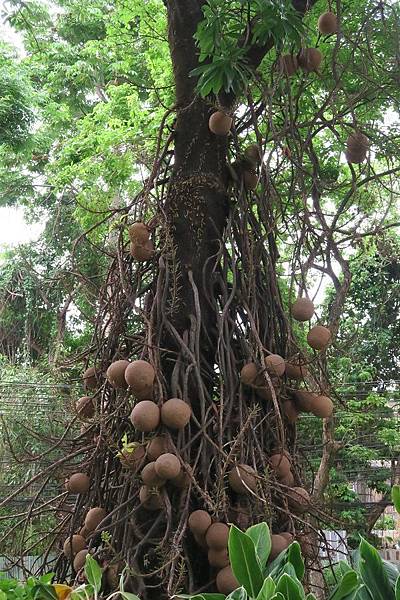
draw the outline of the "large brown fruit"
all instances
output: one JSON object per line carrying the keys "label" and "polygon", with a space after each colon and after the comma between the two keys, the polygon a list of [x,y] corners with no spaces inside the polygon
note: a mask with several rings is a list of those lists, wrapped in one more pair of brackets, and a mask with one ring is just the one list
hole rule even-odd
{"label": "large brown fruit", "polygon": [[122,465],[126,468],[133,470],[137,470],[140,465],[144,462],[146,454],[145,446],[139,445],[131,451],[126,448],[121,451],[120,460]]}
{"label": "large brown fruit", "polygon": [[290,379],[300,380],[304,380],[308,376],[308,372],[307,368],[303,365],[286,362],[285,365],[285,370],[286,376]]}
{"label": "large brown fruit", "polygon": [[186,464],[181,468],[181,471],[178,476],[170,480],[171,484],[175,487],[179,489],[184,489],[188,488],[192,480],[193,473],[190,465]]}
{"label": "large brown fruit", "polygon": [[269,558],[270,561],[274,560],[277,556],[287,548],[289,544],[288,540],[282,536],[278,534],[271,534],[271,550]]}
{"label": "large brown fruit", "polygon": [[294,390],[293,393],[294,398],[297,409],[303,412],[311,412],[311,408],[315,397],[315,394],[306,390]]}
{"label": "large brown fruit", "polygon": [[257,187],[259,178],[255,170],[244,170],[243,172],[243,176],[244,186],[247,191],[251,191],[256,189]]}
{"label": "large brown fruit", "polygon": [[105,509],[101,507],[94,507],[88,511],[87,515],[86,515],[84,524],[86,528],[89,532],[96,530],[99,525],[105,518],[107,514]]}
{"label": "large brown fruit", "polygon": [[90,479],[87,474],[81,473],[76,473],[71,475],[67,482],[66,487],[69,492],[76,494],[84,494],[89,490],[90,486]]}
{"label": "large brown fruit", "polygon": [[229,484],[232,489],[236,492],[240,494],[245,494],[249,493],[249,489],[252,491],[256,491],[257,485],[257,481],[256,472],[251,466],[243,464],[237,464],[229,473]]}
{"label": "large brown fruit", "polygon": [[313,349],[317,350],[321,350],[325,349],[328,345],[331,339],[331,333],[329,329],[320,325],[318,325],[311,328],[307,336],[307,342]]}
{"label": "large brown fruit", "polygon": [[261,154],[259,146],[256,144],[252,144],[245,148],[244,155],[247,161],[256,166],[257,165],[261,164]]}
{"label": "large brown fruit", "polygon": [[143,469],[141,473],[141,477],[144,484],[149,487],[160,487],[164,485],[166,480],[159,476],[155,469],[155,462],[149,462]]}
{"label": "large brown fruit", "polygon": [[71,537],[69,537],[65,540],[63,548],[64,555],[69,558],[71,558],[86,547],[86,541],[84,537],[78,534],[76,534]]}
{"label": "large brown fruit", "polygon": [[83,375],[83,381],[85,389],[96,389],[98,385],[98,374],[95,368],[96,367],[91,367],[87,368]]}
{"label": "large brown fruit", "polygon": [[144,245],[149,239],[150,233],[148,228],[145,223],[141,222],[135,222],[129,227],[128,232],[130,240],[133,244],[140,245]]}
{"label": "large brown fruit", "polygon": [[301,68],[306,72],[312,72],[317,71],[322,61],[322,53],[316,48],[307,48],[301,50],[298,56],[298,62]]}
{"label": "large brown fruit", "polygon": [[363,134],[359,132],[354,132],[349,135],[347,143],[346,157],[349,163],[353,163],[358,164],[362,163],[366,158],[369,146],[369,139]]}
{"label": "large brown fruit", "polygon": [[149,400],[145,400],[138,403],[133,409],[130,416],[130,419],[135,428],[139,431],[144,432],[150,432],[155,430],[158,426],[160,422],[160,409],[155,403]]}
{"label": "large brown fruit", "polygon": [[75,408],[80,418],[92,418],[95,414],[95,406],[93,398],[86,396],[79,398],[75,405]]}
{"label": "large brown fruit", "polygon": [[156,488],[149,488],[146,486],[142,486],[140,489],[139,496],[142,507],[151,512],[153,511],[157,511],[163,508],[163,502],[162,498],[160,494]]}
{"label": "large brown fruit", "polygon": [[221,136],[226,136],[229,132],[231,128],[233,120],[230,116],[220,111],[216,111],[210,116],[209,123],[209,127],[210,131],[216,135]]}
{"label": "large brown fruit", "polygon": [[337,16],[333,13],[329,11],[322,14],[321,15],[318,20],[318,29],[322,35],[329,35],[337,32],[338,28]]}
{"label": "large brown fruit", "polygon": [[289,546],[293,541],[294,539],[294,535],[292,533],[288,532],[281,532],[279,535],[285,539],[287,540]]}
{"label": "large brown fruit", "polygon": [[157,436],[152,438],[147,447],[147,453],[150,459],[155,460],[160,456],[168,451],[168,441],[166,437],[162,436]]}
{"label": "large brown fruit", "polygon": [[302,298],[297,298],[293,304],[291,308],[291,313],[294,319],[298,321],[303,322],[310,320],[314,314],[315,308],[313,302],[309,299],[304,297]]}
{"label": "large brown fruit", "polygon": [[280,483],[288,487],[293,487],[295,484],[295,480],[292,472],[290,471],[286,476],[280,479]]}
{"label": "large brown fruit", "polygon": [[125,389],[128,387],[125,378],[125,372],[130,363],[128,360],[118,360],[110,364],[107,370],[107,378],[110,383],[114,388],[119,389]]}
{"label": "large brown fruit", "polygon": [[294,487],[287,492],[289,505],[292,510],[296,513],[303,514],[309,508],[310,502],[310,497],[308,493],[304,488],[298,487]]}
{"label": "large brown fruit", "polygon": [[228,595],[229,594],[240,586],[239,582],[236,579],[230,566],[228,566],[218,572],[216,579],[216,584],[218,592]]}
{"label": "large brown fruit", "polygon": [[110,589],[114,590],[118,588],[121,574],[124,569],[124,563],[122,561],[118,562],[109,564],[106,570],[105,574],[107,583]]}
{"label": "large brown fruit", "polygon": [[299,415],[299,412],[297,408],[292,400],[287,400],[283,402],[282,407],[283,414],[285,415],[287,419],[290,424],[294,424],[297,420]]}
{"label": "large brown fruit", "polygon": [[291,54],[285,54],[280,57],[278,65],[281,73],[289,77],[294,75],[298,69],[298,61],[296,56]]}
{"label": "large brown fruit", "polygon": [[145,360],[137,360],[130,363],[125,370],[125,380],[132,390],[134,394],[146,391],[154,385],[155,373],[153,366]]}
{"label": "large brown fruit", "polygon": [[329,397],[322,395],[316,395],[313,400],[311,406],[311,411],[315,416],[323,418],[329,418],[333,413],[334,406],[332,401]]}
{"label": "large brown fruit", "polygon": [[291,468],[290,462],[288,458],[285,454],[275,454],[270,457],[269,461],[272,468],[275,472],[278,478],[283,478],[287,476],[290,472],[290,466]]}
{"label": "large brown fruit", "polygon": [[187,403],[180,399],[176,398],[171,398],[161,406],[161,419],[164,425],[172,429],[177,430],[183,429],[189,422],[191,417],[191,408]]}
{"label": "large brown fruit", "polygon": [[75,571],[76,572],[80,571],[85,565],[86,559],[86,557],[89,552],[87,549],[81,549],[76,555],[73,562],[73,566]]}
{"label": "large brown fruit", "polygon": [[224,523],[217,522],[212,524],[208,529],[206,533],[206,543],[209,548],[218,549],[226,549],[228,544],[229,532],[229,527]]}
{"label": "large brown fruit", "polygon": [[272,376],[282,376],[285,371],[285,361],[280,355],[276,354],[269,354],[265,359],[265,364],[267,372]]}
{"label": "large brown fruit", "polygon": [[218,550],[218,549],[210,548],[208,552],[208,561],[211,566],[215,568],[222,569],[229,565],[229,557],[227,549]]}
{"label": "large brown fruit", "polygon": [[188,525],[190,530],[193,534],[201,535],[205,535],[206,532],[211,525],[212,521],[211,517],[207,511],[201,510],[196,510],[190,514],[188,521]]}
{"label": "large brown fruit", "polygon": [[208,551],[208,547],[206,542],[205,539],[205,534],[193,534],[194,536],[194,538],[199,547],[206,551]]}
{"label": "large brown fruit", "polygon": [[141,245],[134,243],[130,243],[130,253],[133,258],[140,262],[143,262],[151,259],[154,253],[154,246],[153,241],[149,240]]}
{"label": "large brown fruit", "polygon": [[257,385],[258,370],[257,366],[254,362],[250,362],[243,366],[240,375],[241,382],[246,385]]}
{"label": "large brown fruit", "polygon": [[181,470],[181,465],[179,459],[174,454],[170,453],[165,453],[158,458],[155,462],[155,470],[158,476],[163,479],[168,480],[176,478],[180,474]]}

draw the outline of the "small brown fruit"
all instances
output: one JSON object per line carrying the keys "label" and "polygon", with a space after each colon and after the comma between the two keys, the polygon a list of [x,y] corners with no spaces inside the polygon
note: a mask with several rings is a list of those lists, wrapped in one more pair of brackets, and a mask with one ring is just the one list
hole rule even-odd
{"label": "small brown fruit", "polygon": [[322,61],[322,53],[316,48],[307,48],[301,50],[298,56],[298,62],[301,68],[306,72],[312,72],[317,71]]}
{"label": "small brown fruit", "polygon": [[216,135],[221,136],[226,136],[229,132],[231,128],[233,120],[230,116],[220,111],[218,111],[213,113],[210,117],[209,122],[209,127],[210,131]]}
{"label": "small brown fruit", "polygon": [[119,389],[125,389],[128,387],[125,378],[125,372],[130,363],[128,360],[118,360],[110,364],[107,370],[107,378],[110,383],[114,388]]}
{"label": "small brown fruit", "polygon": [[141,465],[145,459],[146,453],[145,446],[139,445],[131,451],[125,448],[121,451],[120,460],[122,465],[126,468],[136,471]]}
{"label": "small brown fruit", "polygon": [[292,400],[287,400],[283,402],[282,406],[282,410],[287,419],[290,424],[294,424],[297,420],[299,415],[299,412],[297,408]]}
{"label": "small brown fruit", "polygon": [[311,411],[315,416],[323,418],[329,418],[333,413],[334,406],[332,401],[329,397],[322,395],[316,395],[313,399],[311,406]]}
{"label": "small brown fruit", "polygon": [[211,566],[220,569],[222,569],[229,565],[230,562],[228,554],[227,549],[221,549],[221,550],[210,548],[208,552],[208,561]]}
{"label": "small brown fruit", "polygon": [[218,572],[216,579],[216,584],[218,591],[223,594],[229,594],[240,586],[239,582],[236,579],[230,566],[228,566]]}
{"label": "small brown fruit", "polygon": [[199,547],[207,551],[208,551],[208,547],[205,540],[205,536],[204,534],[198,535],[200,534],[194,534],[194,538]]}
{"label": "small brown fruit", "polygon": [[154,246],[153,241],[149,240],[142,245],[131,243],[130,246],[130,253],[133,258],[140,262],[143,262],[151,259],[154,253]]}
{"label": "small brown fruit", "polygon": [[313,302],[309,299],[304,297],[302,298],[298,298],[293,304],[291,308],[291,313],[294,319],[298,321],[303,322],[310,320],[314,314],[315,308]]}
{"label": "small brown fruit", "polygon": [[358,164],[362,163],[366,158],[369,146],[369,139],[363,134],[359,132],[352,132],[348,138],[347,143],[346,157],[349,163],[353,163]]}
{"label": "small brown fruit", "polygon": [[143,469],[141,473],[141,477],[144,484],[149,487],[162,487],[165,483],[165,479],[164,479],[158,475],[155,469],[155,462],[149,462]]}
{"label": "small brown fruit", "polygon": [[79,531],[79,535],[80,535],[86,539],[89,536],[90,532],[86,527],[87,526],[83,526]]}
{"label": "small brown fruit", "polygon": [[275,472],[278,478],[283,478],[287,476],[290,472],[290,466],[291,468],[290,462],[288,458],[285,454],[275,454],[270,457],[269,461],[272,468]]}
{"label": "small brown fruit", "polygon": [[311,407],[316,395],[306,390],[294,390],[293,393],[294,398],[297,409],[303,412],[311,412]]}
{"label": "small brown fruit", "polygon": [[244,155],[246,159],[246,160],[254,165],[258,165],[261,164],[261,154],[259,146],[256,144],[252,144],[245,148]]}
{"label": "small brown fruit", "polygon": [[313,349],[317,350],[321,350],[325,349],[328,345],[331,339],[331,333],[329,329],[320,325],[318,325],[311,328],[307,336],[307,342]]}
{"label": "small brown fruit", "polygon": [[154,488],[149,488],[146,486],[141,486],[139,494],[140,501],[143,507],[150,512],[157,511],[163,508],[163,503],[162,498],[159,492]]}
{"label": "small brown fruit", "polygon": [[308,375],[308,371],[306,367],[303,365],[295,364],[287,362],[285,364],[285,370],[286,376],[290,379],[300,380],[304,380]]}
{"label": "small brown fruit", "polygon": [[107,583],[110,589],[114,590],[118,587],[120,579],[121,574],[124,569],[124,562],[118,562],[116,563],[109,564],[106,570],[105,574]]}
{"label": "small brown fruit", "polygon": [[72,493],[77,494],[84,494],[89,490],[90,486],[90,478],[86,474],[82,473],[76,473],[71,475],[66,485],[67,490]]}
{"label": "small brown fruit", "polygon": [[209,548],[218,549],[226,549],[228,544],[229,531],[229,527],[224,523],[217,522],[212,524],[208,529],[206,533],[206,543]]}
{"label": "small brown fruit", "polygon": [[86,547],[86,541],[84,537],[78,534],[76,534],[71,537],[69,537],[65,540],[63,548],[64,555],[69,558],[71,558]]}
{"label": "small brown fruit", "polygon": [[243,173],[243,177],[244,185],[246,190],[249,191],[255,190],[258,184],[258,180],[259,180],[257,173],[253,170],[244,170]]}
{"label": "small brown fruit", "polygon": [[293,475],[291,471],[286,475],[286,476],[280,479],[280,483],[288,487],[293,487],[295,484],[295,480]]}
{"label": "small brown fruit", "polygon": [[148,444],[147,449],[147,453],[150,459],[155,460],[160,456],[168,451],[168,441],[166,437],[162,436],[155,436]]}
{"label": "small brown fruit", "polygon": [[172,429],[177,430],[183,429],[189,422],[191,417],[191,408],[187,403],[180,399],[176,398],[172,398],[163,404],[161,410],[161,419],[164,425]]}
{"label": "small brown fruit", "polygon": [[92,418],[95,414],[95,406],[93,398],[86,396],[79,398],[75,405],[75,408],[80,418]]}
{"label": "small brown fruit", "polygon": [[242,494],[248,494],[250,489],[251,491],[255,491],[257,487],[257,481],[256,472],[251,466],[242,464],[237,464],[229,473],[229,484],[232,489],[237,493]]}
{"label": "small brown fruit", "polygon": [[129,237],[133,245],[144,245],[148,242],[150,234],[148,227],[142,222],[135,222],[129,227],[128,231]]}
{"label": "small brown fruit", "polygon": [[87,513],[84,524],[87,530],[91,532],[97,529],[99,525],[105,518],[107,514],[105,509],[100,507],[95,507],[91,509]]}
{"label": "small brown fruit", "polygon": [[294,487],[287,492],[288,496],[288,500],[290,508],[295,512],[301,514],[305,512],[308,508],[310,504],[310,497],[308,493],[304,488],[298,487]]}
{"label": "small brown fruit", "polygon": [[297,72],[298,68],[298,61],[296,56],[291,54],[286,54],[281,56],[278,63],[280,72],[288,77],[293,76]]}
{"label": "small brown fruit", "polygon": [[146,391],[154,385],[155,373],[153,366],[145,360],[137,360],[130,363],[125,370],[125,380],[132,390],[134,394]]}
{"label": "small brown fruit", "polygon": [[168,480],[176,478],[180,473],[181,469],[181,465],[179,459],[174,454],[170,453],[165,453],[158,458],[155,462],[155,470],[158,476],[163,479]]}
{"label": "small brown fruit", "polygon": [[293,541],[294,539],[294,535],[292,533],[288,532],[281,532],[279,535],[285,539],[287,540],[289,546]]}
{"label": "small brown fruit", "polygon": [[254,362],[250,362],[243,366],[240,376],[241,382],[246,385],[256,385],[256,382],[258,374],[258,370],[257,366]]}
{"label": "small brown fruit", "polygon": [[287,548],[289,544],[287,538],[286,540],[283,536],[276,534],[272,534],[271,537],[271,550],[269,558],[270,561],[274,560],[277,556]]}
{"label": "small brown fruit", "polygon": [[329,35],[337,32],[338,28],[338,24],[337,17],[334,13],[330,12],[325,12],[319,17],[318,22],[318,29],[322,35]]}
{"label": "small brown fruit", "polygon": [[193,534],[200,535],[205,535],[206,532],[211,525],[212,521],[211,517],[207,511],[201,510],[196,510],[190,514],[188,521],[188,526],[190,530]]}
{"label": "small brown fruit", "polygon": [[176,477],[170,480],[173,486],[179,489],[184,489],[188,488],[192,480],[192,470],[189,465],[185,464],[181,469],[180,474]]}
{"label": "small brown fruit", "polygon": [[130,418],[133,425],[138,431],[145,432],[150,432],[155,430],[158,426],[160,422],[160,411],[158,406],[153,402],[149,400],[144,400],[135,405],[131,413]]}
{"label": "small brown fruit", "polygon": [[89,552],[87,549],[83,549],[78,552],[75,557],[73,562],[73,566],[75,571],[76,572],[80,571],[85,565],[86,559],[86,557]]}
{"label": "small brown fruit", "polygon": [[280,355],[276,354],[269,354],[265,359],[265,364],[267,372],[272,376],[282,376],[285,371],[285,361]]}
{"label": "small brown fruit", "polygon": [[84,372],[83,377],[83,381],[85,389],[96,389],[98,385],[98,375],[96,370],[95,367],[90,367]]}

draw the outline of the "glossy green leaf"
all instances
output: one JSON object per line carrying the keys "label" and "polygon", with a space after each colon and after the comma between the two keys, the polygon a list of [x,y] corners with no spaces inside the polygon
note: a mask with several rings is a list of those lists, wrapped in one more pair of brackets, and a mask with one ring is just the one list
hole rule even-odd
{"label": "glossy green leaf", "polygon": [[397,512],[400,514],[400,485],[394,485],[392,488],[391,494],[393,503]]}
{"label": "glossy green leaf", "polygon": [[120,595],[124,600],[140,600],[140,598],[136,595],[135,594],[123,591],[119,591]]}
{"label": "glossy green leaf", "polygon": [[36,600],[57,600],[57,595],[53,587],[49,585],[41,584],[43,583],[37,583],[32,589],[32,597]]}
{"label": "glossy green leaf", "polygon": [[264,581],[263,585],[258,595],[256,600],[271,600],[276,591],[276,585],[272,578],[268,576]]}
{"label": "glossy green leaf", "polygon": [[281,592],[287,600],[304,600],[305,596],[304,592],[301,586],[299,587],[298,583],[291,577],[285,572],[280,578],[277,584],[276,588],[277,592]]}
{"label": "glossy green leaf", "polygon": [[382,559],[376,549],[364,539],[362,539],[360,545],[360,574],[364,583],[370,592],[374,600],[395,600],[394,588],[390,584],[388,576],[383,564]]}
{"label": "glossy green leaf", "polygon": [[247,600],[248,596],[248,595],[244,587],[240,587],[235,590],[229,594],[226,598],[226,600]]}
{"label": "glossy green leaf", "polygon": [[94,558],[88,553],[86,557],[85,568],[85,574],[89,583],[93,586],[94,590],[98,593],[101,589],[102,577],[102,569]]}
{"label": "glossy green leaf", "polygon": [[400,600],[400,575],[397,579],[395,586],[395,598],[396,600]]}
{"label": "glossy green leaf", "polygon": [[229,556],[233,573],[240,584],[245,588],[247,592],[252,598],[256,598],[263,585],[263,578],[261,570],[258,563],[255,546],[253,541],[248,535],[237,528],[233,524],[230,529],[228,544],[229,552]]}
{"label": "glossy green leaf", "polygon": [[329,600],[344,600],[351,594],[360,587],[360,583],[357,574],[354,570],[349,570],[345,574],[341,580],[335,588],[329,597]]}
{"label": "glossy green leaf", "polygon": [[271,537],[269,528],[266,522],[254,525],[246,530],[246,534],[253,540],[255,546],[256,552],[261,568],[264,568],[270,554],[271,548]]}

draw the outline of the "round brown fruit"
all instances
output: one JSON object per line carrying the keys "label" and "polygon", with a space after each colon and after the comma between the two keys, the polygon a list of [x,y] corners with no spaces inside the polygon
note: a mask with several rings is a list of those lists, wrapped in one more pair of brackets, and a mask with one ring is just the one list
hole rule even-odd
{"label": "round brown fruit", "polygon": [[154,367],[146,361],[142,360],[137,360],[130,363],[125,370],[125,380],[134,393],[138,392],[140,393],[147,390],[153,386],[155,375]]}
{"label": "round brown fruit", "polygon": [[298,69],[298,61],[296,56],[291,54],[285,54],[280,57],[279,62],[279,69],[281,73],[289,77],[294,75]]}
{"label": "round brown fruit", "polygon": [[83,375],[83,381],[85,389],[96,389],[98,384],[98,376],[95,367],[90,367],[88,368],[87,368]]}
{"label": "round brown fruit", "polygon": [[204,535],[212,523],[212,519],[208,512],[201,510],[196,510],[190,514],[188,521],[188,526],[190,530],[193,534],[200,535]]}
{"label": "round brown fruit", "polygon": [[290,424],[294,424],[297,420],[299,415],[299,412],[297,408],[292,400],[287,400],[283,402],[282,407],[283,412],[287,419]]}
{"label": "round brown fruit", "polygon": [[229,527],[224,523],[217,522],[212,524],[208,529],[205,537],[208,548],[219,549],[226,549],[228,544],[229,532]]}
{"label": "round brown fruit", "polygon": [[140,489],[139,496],[142,507],[151,512],[153,511],[157,511],[163,508],[163,503],[162,498],[160,494],[157,490],[153,488],[149,488],[146,486],[142,486]]}
{"label": "round brown fruit", "polygon": [[298,321],[303,322],[310,320],[314,314],[315,308],[313,302],[309,299],[304,297],[302,298],[297,298],[293,304],[291,308],[291,313],[293,318]]}
{"label": "round brown fruit", "polygon": [[257,487],[257,481],[256,472],[251,466],[242,464],[237,464],[229,473],[229,485],[236,493],[241,494],[245,494],[249,493],[249,488],[251,491],[255,491]]}
{"label": "round brown fruit", "polygon": [[124,569],[124,562],[117,562],[115,563],[109,564],[107,568],[105,573],[106,579],[107,584],[111,590],[115,590],[119,584],[121,574]]}
{"label": "round brown fruit", "polygon": [[294,398],[297,409],[304,412],[311,412],[311,409],[315,396],[316,395],[306,390],[294,390],[293,393]]}
{"label": "round brown fruit", "polygon": [[241,382],[246,385],[256,385],[257,375],[258,377],[258,371],[257,366],[254,362],[250,362],[243,366],[240,376]]}
{"label": "round brown fruit", "polygon": [[163,436],[155,436],[148,444],[147,449],[147,453],[150,459],[155,460],[160,456],[168,451],[168,443],[167,439]]}
{"label": "round brown fruit", "polygon": [[306,367],[303,365],[295,364],[287,362],[285,364],[285,370],[286,376],[290,379],[300,380],[304,380],[308,375],[308,371]]}
{"label": "round brown fruit", "polygon": [[86,515],[84,524],[86,528],[89,532],[96,530],[99,525],[105,518],[107,514],[105,509],[100,507],[94,507],[88,511],[87,515]]}
{"label": "round brown fruit", "polygon": [[93,398],[87,396],[82,397],[76,402],[75,407],[77,413],[79,417],[84,418],[92,418],[95,414],[95,407]]}
{"label": "round brown fruit", "polygon": [[210,116],[209,123],[209,127],[210,131],[216,135],[221,136],[226,136],[229,132],[231,128],[233,120],[230,116],[220,111],[216,111]]}
{"label": "round brown fruit", "polygon": [[76,534],[71,537],[69,537],[65,540],[63,548],[64,555],[69,558],[75,555],[86,547],[86,541],[84,537],[78,534]]}
{"label": "round brown fruit", "polygon": [[244,155],[247,161],[255,165],[259,165],[261,162],[261,154],[259,146],[256,144],[252,144],[245,148]]}
{"label": "round brown fruit", "polygon": [[158,458],[155,462],[155,470],[159,477],[168,480],[176,478],[180,474],[181,470],[181,465],[179,459],[174,454],[170,453],[165,453]]}
{"label": "round brown fruit", "polygon": [[79,535],[80,535],[86,539],[90,533],[90,531],[85,527],[87,526],[84,526],[78,531]]}
{"label": "round brown fruit", "polygon": [[317,71],[322,61],[322,53],[316,48],[307,48],[302,50],[301,50],[298,56],[298,62],[301,68],[306,72],[312,72]]}
{"label": "round brown fruit", "polygon": [[313,349],[317,350],[321,350],[325,349],[328,345],[331,339],[331,333],[329,329],[320,325],[318,325],[311,328],[307,336],[307,342]]}
{"label": "round brown fruit", "polygon": [[281,532],[279,535],[285,539],[287,540],[289,546],[292,542],[293,542],[294,538],[293,534],[289,532]]}
{"label": "round brown fruit", "polygon": [[287,476],[290,472],[290,462],[288,458],[285,454],[275,454],[270,457],[269,461],[272,468],[275,472],[278,478],[283,478]]}
{"label": "round brown fruit", "polygon": [[201,535],[197,534],[193,534],[194,536],[194,538],[199,547],[203,549],[204,550],[208,551],[208,547],[206,542],[205,539],[205,535],[203,534]]}
{"label": "round brown fruit", "polygon": [[295,480],[293,475],[292,472],[289,472],[286,476],[280,479],[280,483],[288,487],[293,487],[295,483]]}
{"label": "round brown fruit", "polygon": [[315,416],[323,418],[329,418],[333,413],[334,406],[332,400],[328,397],[323,395],[319,395],[314,397],[311,407],[311,411]]}
{"label": "round brown fruit", "polygon": [[333,13],[329,11],[322,14],[321,15],[318,20],[318,29],[322,35],[330,35],[337,32],[338,28],[337,16]]}
{"label": "round brown fruit", "polygon": [[353,163],[358,164],[362,163],[366,158],[369,146],[369,139],[363,134],[359,132],[354,132],[349,135],[347,143],[346,157],[349,163]]}
{"label": "round brown fruit", "polygon": [[142,245],[131,243],[130,246],[130,253],[133,258],[140,262],[143,262],[151,259],[154,253],[154,246],[153,241],[149,240]]}
{"label": "round brown fruit", "polygon": [[265,363],[266,369],[269,374],[273,376],[282,376],[285,371],[285,361],[280,355],[276,354],[269,354],[265,359]]}
{"label": "round brown fruit", "polygon": [[176,398],[171,398],[161,406],[161,419],[163,424],[171,429],[178,430],[182,429],[189,423],[191,416],[191,408],[187,403],[180,399]]}
{"label": "round brown fruit", "polygon": [[297,513],[301,514],[305,512],[308,508],[310,504],[310,497],[308,493],[304,488],[298,487],[294,487],[287,492],[289,505],[292,510]]}
{"label": "round brown fruit", "polygon": [[282,536],[278,534],[272,534],[271,537],[271,550],[269,558],[270,561],[274,560],[276,557],[288,547],[288,540],[286,539]]}
{"label": "round brown fruit", "polygon": [[192,470],[189,465],[185,464],[182,468],[180,474],[176,477],[170,480],[173,486],[179,489],[184,489],[188,488],[191,482],[192,478]]}
{"label": "round brown fruit", "polygon": [[155,430],[158,426],[160,422],[160,409],[155,403],[149,400],[144,400],[135,405],[131,413],[130,418],[133,425],[138,431],[145,432],[150,432]]}
{"label": "round brown fruit", "polygon": [[210,548],[208,552],[208,561],[211,566],[220,569],[222,569],[229,565],[229,558],[227,549],[218,550],[216,549]]}
{"label": "round brown fruit", "polygon": [[73,566],[75,571],[76,572],[80,571],[85,565],[86,559],[86,557],[89,552],[87,549],[83,549],[78,552],[75,557],[73,562]]}
{"label": "round brown fruit", "polygon": [[251,191],[256,189],[258,184],[258,177],[257,173],[253,170],[244,170],[243,173],[244,186],[247,191]]}
{"label": "round brown fruit", "polygon": [[125,389],[128,387],[125,378],[125,372],[130,363],[128,360],[117,360],[110,364],[110,366],[108,367],[106,375],[108,380],[113,387],[117,389]]}
{"label": "round brown fruit", "polygon": [[149,239],[150,233],[148,228],[145,223],[141,222],[135,222],[129,227],[128,231],[129,237],[132,243],[136,245],[144,245]]}
{"label": "round brown fruit", "polygon": [[165,479],[161,478],[157,473],[155,469],[155,462],[149,462],[143,469],[141,473],[141,477],[144,484],[149,487],[159,487],[165,485]]}
{"label": "round brown fruit", "polygon": [[120,460],[123,466],[129,469],[136,470],[143,462],[145,458],[146,454],[145,446],[139,445],[131,451],[127,449],[123,449],[121,452]]}
{"label": "round brown fruit", "polygon": [[218,572],[216,579],[216,584],[218,591],[223,594],[229,594],[240,586],[239,582],[236,579],[230,566],[228,566]]}
{"label": "round brown fruit", "polygon": [[67,490],[72,493],[77,494],[84,494],[89,490],[90,486],[90,479],[87,474],[81,473],[76,473],[71,475],[66,485]]}

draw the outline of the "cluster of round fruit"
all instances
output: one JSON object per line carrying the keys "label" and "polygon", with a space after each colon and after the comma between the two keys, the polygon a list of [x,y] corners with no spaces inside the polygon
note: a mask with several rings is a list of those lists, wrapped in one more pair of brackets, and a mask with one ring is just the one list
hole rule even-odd
{"label": "cluster of round fruit", "polygon": [[83,526],[78,533],[70,536],[65,540],[63,548],[64,555],[72,561],[74,569],[77,572],[82,569],[85,563],[86,557],[89,551],[87,538],[92,535],[101,523],[106,518],[107,514],[104,508],[98,507],[93,507],[87,512]]}

